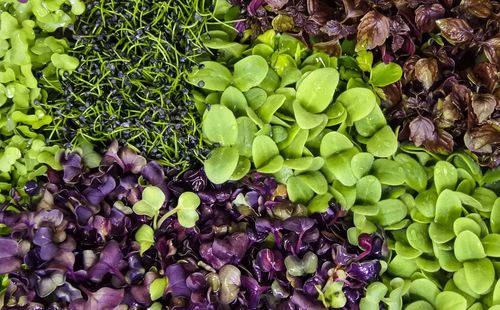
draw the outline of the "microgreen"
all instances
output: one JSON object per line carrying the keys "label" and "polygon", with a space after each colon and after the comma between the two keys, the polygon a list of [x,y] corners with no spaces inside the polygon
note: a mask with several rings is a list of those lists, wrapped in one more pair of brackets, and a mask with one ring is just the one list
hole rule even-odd
{"label": "microgreen", "polygon": [[[123,144],[129,143],[146,155],[168,166],[186,170],[189,164],[205,157],[207,153],[201,141],[200,116],[193,101],[188,96],[192,88],[186,81],[188,71],[198,65],[215,74],[212,80],[204,76],[203,83],[205,87],[218,89],[230,79],[216,64],[203,62],[206,48],[202,41],[204,32],[222,23],[223,19],[216,18],[206,1],[187,1],[116,0],[112,1],[90,1],[88,10],[76,20],[73,36],[76,42],[72,46],[70,56],[54,54],[52,58],[55,66],[54,71],[73,71],[72,75],[62,78],[58,82],[46,81],[45,89],[51,93],[44,106],[57,121],[45,129],[54,142],[78,144],[82,139],[101,147],[116,139]],[[77,68],[74,59],[80,59],[80,64]]]}

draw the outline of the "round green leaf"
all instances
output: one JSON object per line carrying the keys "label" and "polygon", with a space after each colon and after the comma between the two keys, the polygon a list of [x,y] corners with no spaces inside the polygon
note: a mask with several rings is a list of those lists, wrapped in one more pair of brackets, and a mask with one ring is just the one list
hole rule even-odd
{"label": "round green leaf", "polygon": [[422,300],[419,300],[409,304],[405,307],[405,310],[434,310],[434,308],[431,304],[427,302]]}
{"label": "round green leaf", "polygon": [[397,139],[393,131],[390,127],[386,125],[376,132],[374,136],[369,139],[367,145],[367,151],[377,157],[388,157],[392,155],[396,152],[398,145]]}
{"label": "round green leaf", "polygon": [[461,215],[462,211],[462,206],[461,202],[456,193],[450,190],[446,189],[439,194],[436,204],[436,209],[435,222],[446,225],[450,225]]}
{"label": "round green leaf", "polygon": [[268,123],[272,120],[273,116],[278,109],[284,104],[286,100],[286,96],[281,94],[275,94],[268,97],[267,98],[264,104],[256,111],[258,116],[261,118],[264,123]]}
{"label": "round green leaf", "polygon": [[374,108],[377,104],[375,94],[371,90],[364,88],[352,88],[347,90],[339,95],[336,102],[342,104],[347,111],[348,118],[351,122],[355,122],[360,120],[369,115]]}
{"label": "round green leaf", "polygon": [[218,91],[224,91],[228,87],[231,82],[232,78],[231,72],[223,65],[217,62],[211,61],[200,62],[202,69],[195,69],[189,76],[188,81],[192,84],[197,86],[199,85],[203,85],[202,88],[207,90]]}
{"label": "round green leaf", "polygon": [[481,228],[479,224],[473,220],[469,218],[463,218],[463,217],[455,220],[453,224],[453,228],[455,235],[457,235],[464,231],[469,231],[479,236],[481,235]]}
{"label": "round green leaf", "polygon": [[423,215],[427,217],[432,218],[435,216],[435,207],[437,199],[438,198],[436,192],[433,190],[429,190],[419,193],[415,199],[415,205],[418,211]]}
{"label": "round green leaf", "polygon": [[255,135],[257,131],[257,127],[251,119],[247,117],[240,117],[236,120],[237,124],[237,138],[235,143],[235,147],[236,147],[240,155],[243,156],[250,157],[252,154],[252,146]]}
{"label": "round green leaf", "polygon": [[401,67],[397,63],[391,62],[387,64],[381,62],[374,66],[372,69],[370,81],[373,86],[379,87],[383,87],[389,85],[398,81],[401,79],[403,71]]}
{"label": "round green leaf", "polygon": [[161,298],[163,296],[168,285],[168,279],[165,277],[161,277],[154,280],[153,281],[150,285],[149,291],[151,300],[154,301]]}
{"label": "round green leaf", "polygon": [[432,253],[433,251],[432,246],[432,242],[428,234],[428,225],[419,223],[412,223],[407,229],[406,234],[409,244],[414,248],[426,253]]}
{"label": "round green leaf", "polygon": [[304,184],[305,184],[318,195],[323,195],[327,193],[328,189],[328,184],[325,178],[321,173],[317,171],[312,171],[314,172],[309,172],[302,174],[298,176]]}
{"label": "round green leaf", "polygon": [[252,55],[246,57],[234,64],[234,75],[233,84],[241,91],[245,92],[252,88],[257,86],[266,78],[269,68],[267,62],[263,57],[256,55]]}
{"label": "round green leaf", "polygon": [[453,251],[438,250],[438,254],[437,252],[436,255],[438,258],[439,264],[442,269],[448,272],[455,272],[462,268],[462,264],[455,258]]}
{"label": "round green leaf", "polygon": [[142,193],[142,199],[133,205],[133,210],[136,214],[141,215],[146,215],[150,217],[154,217],[158,212],[162,206],[165,201],[165,195],[161,189],[157,187],[153,186],[147,186]]}
{"label": "round green leaf", "polygon": [[424,192],[427,186],[428,177],[427,179],[427,174],[423,166],[416,160],[407,154],[402,153],[395,156],[395,160],[400,164],[403,169],[405,174],[406,182],[409,186],[418,192]]}
{"label": "round green leaf", "polygon": [[251,163],[249,159],[245,157],[241,156],[240,155],[238,162],[238,164],[236,168],[231,176],[229,180],[238,180],[242,179],[245,175],[247,175],[250,170],[251,166]]}
{"label": "round green leaf", "polygon": [[453,282],[458,289],[462,292],[470,296],[475,299],[479,299],[480,295],[472,291],[466,278],[465,273],[465,269],[461,268],[453,274]]}
{"label": "round green leaf", "polygon": [[267,94],[266,91],[258,87],[254,87],[256,88],[252,88],[246,92],[245,91],[245,96],[249,106],[252,108],[250,109],[256,110],[265,103],[267,98]]}
{"label": "round green leaf", "polygon": [[287,189],[289,197],[292,202],[301,203],[306,203],[314,196],[314,192],[310,188],[309,186],[305,185],[301,179],[295,176],[293,176],[288,179],[287,184]]}
{"label": "round green leaf", "polygon": [[320,153],[322,157],[326,158],[334,154],[336,154],[349,149],[354,146],[350,139],[344,135],[338,132],[330,132],[325,135],[324,136],[321,142]]}
{"label": "round green leaf", "polygon": [[482,244],[484,249],[487,256],[492,257],[500,258],[500,234],[492,233],[493,234],[486,235],[481,241]]}
{"label": "round green leaf", "polygon": [[395,250],[397,254],[406,259],[414,259],[418,257],[422,254],[422,251],[416,249],[402,242],[398,241],[396,241],[395,246]]}
{"label": "round green leaf", "polygon": [[407,214],[407,208],[404,203],[397,199],[385,199],[387,200],[382,200],[377,203],[379,209],[379,213],[374,218],[375,222],[382,226],[390,225],[399,222],[405,218]]}
{"label": "round green leaf", "polygon": [[365,203],[371,203],[375,204],[380,200],[382,193],[382,187],[378,179],[372,175],[368,175],[363,177],[359,179],[356,185],[356,200]]}
{"label": "round green leaf", "polygon": [[252,156],[253,162],[256,168],[259,168],[263,166],[276,156],[280,154],[277,146],[275,142],[268,136],[261,135],[254,138],[252,149]]}
{"label": "round green leaf", "polygon": [[332,68],[321,68],[311,72],[311,73],[304,78],[298,86],[296,98],[305,109],[306,110],[312,113],[319,113],[325,110],[331,102],[339,80],[339,74],[337,70]]}
{"label": "round green leaf", "polygon": [[248,106],[247,101],[243,93],[235,87],[230,86],[225,89],[220,98],[220,103],[224,106],[228,108],[236,115],[242,116],[246,114],[246,107]]}
{"label": "round green leaf", "polygon": [[374,176],[378,178],[381,183],[387,185],[395,186],[404,184],[405,180],[405,174],[403,169],[400,164],[392,160],[384,159],[378,159],[374,161],[372,168],[373,172],[372,172]]}
{"label": "round green leaf", "polygon": [[154,231],[150,226],[143,224],[137,231],[135,235],[135,240],[139,243],[140,247],[140,255],[144,255],[142,254],[149,249],[154,243],[155,242],[154,237]]}
{"label": "round green leaf", "polygon": [[456,259],[461,262],[485,258],[486,256],[484,249],[478,236],[470,231],[462,231],[456,238],[454,244],[454,251]]}
{"label": "round green leaf", "polygon": [[493,206],[490,216],[490,222],[491,232],[494,233],[500,233],[500,198],[497,198]]}
{"label": "round green leaf", "polygon": [[231,176],[234,172],[238,164],[239,156],[238,152],[235,148],[231,147],[223,147],[216,149],[212,150],[210,156],[204,163],[204,168],[207,176],[210,181],[216,184],[221,184],[227,181]]}
{"label": "round green leaf", "polygon": [[484,259],[469,261],[465,262],[464,265],[465,277],[467,281],[469,286],[474,293],[482,295],[488,292],[492,286],[495,280],[495,272],[494,267],[490,260],[486,258],[482,258]]}
{"label": "round green leaf", "polygon": [[357,178],[361,178],[367,174],[370,170],[374,160],[374,158],[372,154],[364,152],[357,154],[352,158],[351,163],[351,168],[355,177]]}
{"label": "round green leaf", "polygon": [[396,255],[391,261],[389,264],[388,270],[392,275],[404,278],[408,278],[414,274],[418,269],[418,267],[416,264],[414,259],[406,259],[399,255]]}
{"label": "round green leaf", "polygon": [[367,116],[359,120],[354,123],[356,130],[361,136],[366,137],[371,137],[384,126],[387,124],[385,117],[382,111],[378,105],[373,108],[373,109]]}
{"label": "round green leaf", "polygon": [[445,292],[440,292],[437,296],[435,302],[436,308],[440,310],[466,310],[467,308],[467,303],[466,299],[459,294],[455,292],[447,291],[443,291]]}
{"label": "round green leaf", "polygon": [[303,108],[299,101],[295,100],[293,103],[293,108],[295,117],[298,124],[300,128],[305,129],[310,129],[314,128],[318,126],[323,122],[327,122],[327,116],[324,114],[318,114],[312,113]]}
{"label": "round green leaf", "polygon": [[233,113],[226,107],[222,105],[213,105],[210,109],[206,111],[203,119],[203,123],[202,127],[204,135],[212,142],[221,144],[225,146],[231,145],[235,143],[238,136],[238,127],[236,119]]}
{"label": "round green leaf", "polygon": [[458,179],[458,176],[456,168],[448,162],[444,161],[438,161],[434,168],[434,182],[437,192],[440,193],[445,189],[454,190]]}
{"label": "round green leaf", "polygon": [[331,194],[327,193],[323,195],[315,195],[313,199],[308,204],[307,208],[310,213],[321,213],[326,211],[329,207],[329,203],[330,201],[333,197]]}
{"label": "round green leaf", "polygon": [[427,279],[423,278],[421,279],[417,279],[411,282],[409,292],[410,296],[416,299],[422,299],[428,302],[432,305],[435,305],[435,301],[440,291],[436,285],[431,281]]}
{"label": "round green leaf", "polygon": [[433,242],[440,244],[445,243],[453,239],[455,236],[451,225],[447,225],[441,224],[435,222],[431,222],[429,228],[429,236]]}
{"label": "round green leaf", "polygon": [[355,184],[357,180],[353,173],[351,168],[350,163],[354,155],[358,152],[354,147],[350,149],[337,154],[332,155],[326,159],[322,171],[328,180],[331,181],[330,179],[336,179],[346,186],[351,186]]}
{"label": "round green leaf", "polygon": [[284,158],[280,155],[278,155],[274,157],[263,166],[257,168],[258,173],[259,172],[266,173],[270,174],[279,172],[282,168],[284,163]]}

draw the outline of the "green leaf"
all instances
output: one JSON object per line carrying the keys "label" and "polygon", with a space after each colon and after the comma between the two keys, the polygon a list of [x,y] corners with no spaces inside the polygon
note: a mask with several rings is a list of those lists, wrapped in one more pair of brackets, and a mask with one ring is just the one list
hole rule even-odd
{"label": "green leaf", "polygon": [[415,272],[418,270],[418,266],[416,264],[414,259],[406,259],[400,256],[401,255],[397,255],[390,261],[389,265],[388,270],[392,275],[405,278],[409,278]]}
{"label": "green leaf", "polygon": [[203,119],[203,123],[202,127],[204,135],[212,142],[221,144],[224,146],[232,145],[236,142],[238,135],[238,127],[236,119],[232,112],[226,107],[222,105],[213,105],[210,109],[206,111]]}
{"label": "green leaf", "polygon": [[280,154],[277,146],[275,142],[268,136],[259,135],[255,138],[253,142],[252,149],[252,157],[255,167],[259,168],[263,166],[276,156]]}
{"label": "green leaf", "polygon": [[493,233],[486,235],[481,241],[481,242],[484,248],[485,254],[490,257],[494,257],[499,258],[500,256],[500,234]]}
{"label": "green leaf", "polygon": [[337,70],[332,68],[321,68],[311,72],[307,77],[305,77],[297,88],[297,93],[296,98],[306,110],[312,113],[319,113],[325,110],[331,102],[339,80],[339,74]]}
{"label": "green leaf", "polygon": [[440,244],[443,244],[453,239],[455,236],[452,228],[451,225],[437,224],[439,223],[431,222],[429,228],[429,236],[433,242]]}
{"label": "green leaf", "polygon": [[246,57],[234,64],[234,77],[233,84],[239,89],[244,92],[245,92],[252,88],[257,86],[266,78],[269,68],[267,62],[263,57],[256,55],[252,55]]}
{"label": "green leaf", "polygon": [[459,235],[461,232],[465,231],[469,231],[479,236],[481,235],[481,228],[479,224],[475,221],[473,219],[461,217],[455,220],[453,224],[453,228],[455,235]]}
{"label": "green leaf", "polygon": [[292,202],[299,203],[306,203],[314,196],[314,192],[310,188],[310,187],[305,185],[303,181],[299,177],[293,176],[288,178],[287,183],[287,189],[289,197]]}
{"label": "green leaf", "polygon": [[440,266],[442,269],[448,272],[455,272],[462,268],[462,264],[455,258],[453,251],[438,250],[438,252],[434,254],[437,256]]}
{"label": "green leaf", "polygon": [[269,96],[263,105],[256,111],[258,116],[262,119],[264,123],[269,123],[271,120],[274,114],[284,103],[286,99],[287,98],[283,95],[279,94],[276,94]]}
{"label": "green leaf", "polygon": [[279,172],[282,168],[284,163],[284,159],[281,155],[277,155],[270,160],[263,166],[257,168],[257,171],[262,173],[266,173],[270,174]]}
{"label": "green leaf", "polygon": [[350,139],[344,135],[338,132],[334,131],[328,133],[322,138],[320,149],[320,153],[322,157],[326,158],[330,156],[352,148],[354,146]]}
{"label": "green leaf", "polygon": [[364,88],[352,88],[342,93],[337,97],[336,104],[342,104],[347,111],[349,120],[352,122],[358,121],[369,115],[374,108],[377,104],[375,94],[371,90]]}
{"label": "green leaf", "polygon": [[168,282],[168,278],[166,277],[161,277],[154,280],[153,281],[150,285],[149,291],[151,300],[154,301],[163,297],[165,293],[165,289],[166,289],[169,283]]}
{"label": "green leaf", "polygon": [[213,149],[209,157],[204,163],[204,168],[207,176],[210,181],[216,184],[221,184],[227,181],[231,176],[234,172],[238,164],[239,156],[238,151],[233,147],[221,147],[223,148]]}
{"label": "green leaf", "polygon": [[356,57],[356,60],[359,67],[362,71],[367,72],[371,72],[372,68],[373,60],[373,53],[369,51],[363,50],[361,50]]}
{"label": "green leaf", "polygon": [[378,179],[372,175],[368,175],[363,177],[359,179],[356,185],[356,200],[362,203],[375,204],[380,200],[382,193],[382,187]]}
{"label": "green leaf", "polygon": [[266,101],[267,99],[267,95],[266,91],[260,88],[256,87],[252,88],[246,92],[245,91],[245,96],[249,106],[254,110],[256,110],[262,106]]}
{"label": "green leaf", "polygon": [[470,287],[468,280],[466,279],[465,270],[464,268],[461,268],[453,274],[453,282],[455,285],[459,290],[456,291],[459,293],[464,293],[471,296],[471,297],[475,299],[480,298],[480,295],[474,292]]}
{"label": "green leaf", "polygon": [[246,114],[246,109],[248,105],[245,97],[243,93],[235,87],[230,86],[225,89],[221,96],[220,101],[221,104],[229,109],[236,115],[241,116]]}
{"label": "green leaf", "polygon": [[423,278],[421,279],[417,279],[411,282],[409,290],[409,293],[412,299],[422,299],[428,302],[432,305],[435,305],[435,301],[440,291],[436,285],[431,281],[427,279]]}
{"label": "green leaf", "polygon": [[16,161],[22,157],[21,151],[17,148],[9,146],[7,147],[6,147],[3,153],[0,157],[0,172],[8,172],[10,171],[12,166]]}
{"label": "green leaf", "polygon": [[451,164],[445,161],[438,161],[434,168],[434,182],[437,192],[440,193],[445,189],[454,190],[458,179],[457,169]]}
{"label": "green leaf", "polygon": [[385,117],[382,111],[378,105],[376,105],[369,114],[365,117],[359,120],[354,123],[356,130],[361,136],[366,137],[371,137],[384,126],[387,124]]}
{"label": "green leaf", "polygon": [[392,130],[389,126],[385,126],[381,129],[373,136],[368,140],[367,147],[367,151],[377,157],[388,157],[392,155],[396,152],[398,145],[397,138]]}
{"label": "green leaf", "polygon": [[330,200],[334,197],[329,193],[327,193],[323,195],[315,195],[313,199],[308,204],[307,208],[310,213],[322,213],[326,211],[329,207],[329,204]]}
{"label": "green leaf", "polygon": [[490,216],[490,220],[491,232],[494,233],[500,233],[500,197],[496,199],[491,212]]}
{"label": "green leaf", "polygon": [[148,186],[143,190],[142,195],[142,199],[133,205],[133,210],[136,214],[141,215],[145,215],[150,217],[154,217],[157,214],[164,203],[166,198],[164,193],[160,188],[153,186]]}
{"label": "green leaf", "polygon": [[387,185],[395,186],[404,184],[405,180],[405,174],[403,169],[400,164],[392,160],[384,159],[378,159],[374,161],[372,168],[374,176],[378,178],[381,183]]}
{"label": "green leaf", "polygon": [[140,255],[142,256],[144,252],[148,250],[154,243],[155,242],[154,237],[154,232],[152,228],[150,226],[143,224],[137,231],[135,235],[135,239],[138,243],[139,241],[140,249]]}
{"label": "green leaf", "polygon": [[417,209],[420,213],[426,217],[431,218],[435,217],[435,208],[438,196],[434,190],[429,190],[419,193],[415,199],[415,205]]}
{"label": "green leaf", "polygon": [[483,211],[490,212],[493,208],[494,205],[497,198],[497,195],[491,190],[487,188],[483,187],[479,187],[474,190],[472,197],[479,201],[481,206],[483,207]]}
{"label": "green leaf", "polygon": [[237,132],[237,138],[234,146],[235,146],[241,156],[251,157],[253,140],[255,135],[257,131],[257,128],[250,118],[246,117],[240,117],[236,120],[238,129]]}
{"label": "green leaf", "polygon": [[310,129],[314,128],[318,126],[324,121],[326,125],[327,117],[325,114],[317,114],[309,112],[305,109],[302,106],[298,100],[293,101],[293,108],[295,117],[298,124],[300,128],[305,129]]}
{"label": "green leaf", "polygon": [[377,205],[379,208],[379,212],[374,218],[376,223],[383,226],[394,224],[402,220],[406,217],[408,211],[406,205],[398,199],[386,199],[378,202]]}
{"label": "green leaf", "polygon": [[61,69],[69,73],[72,73],[78,67],[79,63],[78,58],[64,54],[55,53],[51,55],[51,61],[56,68]]}
{"label": "green leaf", "polygon": [[495,280],[495,270],[493,265],[491,261],[487,258],[483,258],[478,260],[468,261],[464,263],[465,277],[471,289],[474,293],[482,295],[488,292],[492,286]]}
{"label": "green leaf", "polygon": [[309,172],[299,175],[298,178],[306,185],[318,195],[323,195],[327,193],[328,189],[328,184],[325,178],[321,173],[317,171],[312,171],[314,172]]}
{"label": "green leaf", "polygon": [[207,90],[218,91],[223,91],[230,85],[232,78],[231,72],[223,65],[217,62],[211,61],[200,62],[201,69],[197,68],[189,75],[188,80],[191,84],[195,85]]}
{"label": "green leaf", "polygon": [[457,235],[454,244],[454,250],[455,256],[458,261],[462,262],[472,260],[485,258],[486,256],[484,249],[478,236],[472,232],[468,231],[464,231]]}
{"label": "green leaf", "polygon": [[448,291],[444,291],[439,293],[436,298],[435,301],[436,308],[440,310],[467,310],[467,303],[466,299],[459,294],[455,292]]}
{"label": "green leaf", "polygon": [[367,174],[369,172],[374,161],[374,158],[372,154],[364,152],[356,154],[352,159],[351,162],[351,168],[355,177],[357,178],[361,178]]}
{"label": "green leaf", "polygon": [[[409,304],[405,307],[405,310],[434,310],[434,308],[431,304],[427,302],[422,300],[418,300]],[[373,309],[375,310],[379,309],[377,308],[378,309]]]}
{"label": "green leaf", "polygon": [[461,215],[462,211],[462,206],[461,202],[456,193],[450,190],[446,189],[439,194],[436,204],[435,222],[440,224],[451,225]]}
{"label": "green leaf", "polygon": [[406,182],[409,186],[418,192],[424,192],[427,186],[427,174],[423,166],[416,160],[407,154],[402,153],[397,155],[396,155],[395,159],[401,166],[404,171]]}
{"label": "green leaf", "polygon": [[433,252],[431,239],[429,238],[428,229],[429,225],[418,223],[413,223],[406,229],[406,235],[409,243],[412,247],[425,253],[431,253]]}
{"label": "green leaf", "polygon": [[322,169],[323,172],[327,178],[327,180],[332,181],[331,178],[339,180],[343,185],[347,186],[351,186],[355,184],[357,180],[350,166],[350,163],[354,155],[358,153],[357,149],[351,147],[351,149],[332,155],[325,160],[325,163]]}
{"label": "green leaf", "polygon": [[196,213],[196,208],[200,205],[201,201],[198,195],[192,192],[184,192],[179,196],[177,208],[175,208],[178,216],[178,221],[183,227],[190,228],[194,226],[199,217],[197,211]]}
{"label": "green leaf", "polygon": [[235,170],[229,179],[229,180],[234,181],[242,179],[243,177],[247,175],[251,168],[251,164],[250,160],[246,157],[240,155],[237,166]]}
{"label": "green leaf", "polygon": [[371,77],[370,81],[373,86],[380,87],[386,86],[396,82],[400,80],[403,72],[401,67],[396,63],[392,62],[387,64],[383,63],[380,63],[373,67],[371,74]]}
{"label": "green leaf", "polygon": [[279,87],[280,83],[280,78],[275,71],[271,68],[269,68],[266,76],[263,81],[259,84],[259,87],[263,89],[268,93],[272,93]]}

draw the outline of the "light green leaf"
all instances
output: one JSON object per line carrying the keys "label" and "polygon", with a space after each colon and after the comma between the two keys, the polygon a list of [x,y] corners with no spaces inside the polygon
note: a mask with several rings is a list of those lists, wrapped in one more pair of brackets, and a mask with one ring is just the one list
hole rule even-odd
{"label": "light green leaf", "polygon": [[243,93],[235,87],[230,86],[225,89],[221,96],[220,101],[221,104],[231,110],[234,114],[239,116],[246,115],[247,101]]}
{"label": "light green leaf", "polygon": [[287,98],[283,95],[279,94],[276,94],[269,96],[263,105],[256,111],[258,116],[264,121],[262,122],[268,123],[270,122],[274,114],[284,103],[286,99]]}
{"label": "light green leaf", "polygon": [[299,175],[298,178],[306,185],[318,195],[323,195],[327,193],[328,189],[328,184],[325,178],[321,173],[317,171],[312,171],[314,172],[309,172]]}
{"label": "light green leaf", "polygon": [[282,168],[284,163],[284,159],[281,155],[277,155],[268,161],[265,165],[258,168],[257,169],[258,172],[271,174],[279,172]]}
{"label": "light green leaf", "polygon": [[487,235],[481,240],[486,256],[493,257],[499,258],[500,256],[500,234],[492,233]]}
{"label": "light green leaf", "polygon": [[252,55],[246,57],[234,64],[234,77],[233,84],[241,91],[245,92],[252,88],[257,86],[266,78],[269,68],[267,62],[263,57],[256,55]]}
{"label": "light green leaf", "polygon": [[349,120],[352,122],[358,121],[369,115],[374,108],[377,104],[375,94],[371,90],[364,88],[352,88],[347,90],[342,93],[337,97],[336,104],[342,104],[347,111]]}
{"label": "light green leaf", "polygon": [[370,137],[374,135],[380,129],[387,124],[385,117],[382,111],[378,105],[376,105],[369,114],[365,117],[359,120],[354,123],[356,130],[361,136],[366,137]]}
{"label": "light green leaf", "polygon": [[252,152],[252,146],[255,135],[257,131],[257,128],[250,118],[246,117],[240,117],[236,120],[237,124],[237,138],[234,146],[235,146],[241,156],[251,157]]}
{"label": "light green leaf", "polygon": [[329,204],[330,200],[334,197],[329,193],[327,193],[323,195],[315,195],[313,199],[308,204],[307,208],[310,213],[322,213],[326,211],[329,207]]}
{"label": "light green leaf", "polygon": [[135,235],[135,239],[140,245],[140,255],[142,256],[144,252],[148,250],[154,243],[155,242],[154,237],[154,232],[152,228],[150,226],[143,224],[137,231]]}
{"label": "light green leaf", "polygon": [[367,151],[371,153],[377,157],[388,157],[392,155],[396,152],[398,145],[397,139],[392,129],[388,126],[384,126],[373,136],[368,140],[367,147]]}
{"label": "light green leaf", "polygon": [[404,184],[405,180],[405,174],[403,169],[399,163],[395,161],[386,159],[378,159],[374,161],[372,168],[373,175],[377,177],[382,184],[394,186],[400,185]]}
{"label": "light green leaf", "polygon": [[293,108],[295,117],[298,124],[300,128],[305,129],[310,129],[314,128],[318,126],[324,121],[326,125],[327,117],[325,114],[317,114],[309,112],[305,109],[302,106],[298,100],[293,101]]}
{"label": "light green leaf", "polygon": [[467,303],[466,299],[459,294],[455,292],[447,291],[443,291],[445,292],[440,292],[437,296],[435,301],[436,305],[436,308],[440,310],[466,310],[467,308]]}
{"label": "light green leaf", "polygon": [[163,297],[165,293],[165,289],[167,288],[168,284],[168,278],[166,277],[161,277],[154,280],[153,281],[150,285],[149,291],[151,300],[154,301]]}
{"label": "light green leaf", "polygon": [[299,178],[295,176],[291,176],[293,177],[288,178],[287,185],[287,189],[289,197],[292,202],[299,203],[306,203],[314,196],[314,192],[310,188],[310,187],[305,185],[303,181]]}
{"label": "light green leaf", "polygon": [[488,292],[492,286],[495,280],[495,270],[493,265],[491,261],[487,258],[483,258],[478,260],[468,261],[464,263],[465,277],[471,289],[474,293],[482,295]]}
{"label": "light green leaf", "polygon": [[416,160],[407,154],[402,153],[395,156],[395,160],[400,164],[404,171],[405,175],[406,183],[412,188],[418,192],[422,192],[426,189],[427,185],[427,174],[423,166]]}
{"label": "light green leaf", "polygon": [[434,181],[437,192],[440,193],[445,189],[454,190],[458,179],[457,169],[451,164],[445,161],[438,161],[434,168]]}
{"label": "light green leaf", "polygon": [[500,198],[497,198],[494,204],[491,212],[490,219],[491,232],[494,233],[500,233]]}
{"label": "light green leaf", "polygon": [[372,175],[368,175],[363,177],[359,179],[356,185],[356,201],[363,203],[376,204],[380,200],[382,193],[382,187],[378,179]]}
{"label": "light green leaf", "polygon": [[398,199],[386,199],[378,202],[377,205],[379,208],[379,212],[376,217],[374,217],[375,222],[382,226],[394,224],[402,220],[406,217],[408,211],[406,205]]}
{"label": "light green leaf", "polygon": [[297,88],[297,93],[296,98],[306,110],[312,113],[319,113],[325,110],[331,102],[339,80],[339,74],[337,70],[332,68],[321,68],[311,72],[307,77],[305,77]]}
{"label": "light green leaf", "polygon": [[354,155],[358,153],[357,149],[351,147],[351,149],[332,155],[326,159],[323,168],[321,169],[330,183],[334,179],[336,179],[346,186],[351,186],[355,184],[357,180],[350,166],[350,163]]}
{"label": "light green leaf", "polygon": [[19,149],[14,147],[9,146],[7,147],[6,147],[3,153],[0,157],[0,172],[8,172],[10,171],[12,166],[16,161],[22,157],[22,155]]}
{"label": "light green leaf", "polygon": [[233,173],[229,179],[230,180],[234,181],[242,179],[245,175],[247,175],[251,168],[251,164],[250,160],[246,157],[240,155],[237,166]]}
{"label": "light green leaf", "polygon": [[400,80],[403,72],[401,67],[396,63],[392,62],[387,64],[384,63],[380,63],[373,67],[371,74],[371,78],[370,81],[374,86],[379,87],[387,86]]}
{"label": "light green leaf", "polygon": [[485,258],[486,256],[484,249],[478,236],[472,232],[468,231],[464,231],[457,235],[454,244],[454,250],[455,256],[458,261],[462,262],[472,260]]}
{"label": "light green leaf", "polygon": [[416,223],[412,223],[406,230],[406,235],[409,243],[412,247],[425,253],[433,253],[432,245],[432,241],[429,237],[428,231],[429,227],[427,224]]}
{"label": "light green leaf", "polygon": [[253,142],[252,149],[252,157],[255,167],[259,168],[263,166],[276,156],[280,154],[277,146],[275,142],[268,136],[259,135],[255,138]]}
{"label": "light green leaf", "polygon": [[236,119],[233,113],[226,107],[222,105],[213,105],[210,109],[206,111],[203,119],[203,123],[202,127],[204,135],[212,142],[221,144],[225,146],[231,145],[235,143],[238,136],[238,127]]}
{"label": "light green leaf", "polygon": [[188,81],[192,84],[200,87],[207,90],[218,91],[223,91],[230,85],[232,78],[231,72],[223,65],[217,62],[211,61],[206,61],[199,63],[202,69],[196,68],[189,76]]}
{"label": "light green leaf", "polygon": [[351,162],[351,168],[355,177],[360,178],[364,176],[369,172],[374,161],[374,158],[372,154],[364,152],[356,154],[352,159]]}
{"label": "light green leaf", "polygon": [[333,131],[328,133],[322,138],[320,149],[320,153],[322,157],[326,158],[330,156],[352,148],[354,146],[350,139],[341,133]]}
{"label": "light green leaf", "polygon": [[142,199],[133,205],[133,210],[136,214],[141,215],[146,215],[150,217],[154,217],[157,214],[164,203],[166,198],[164,193],[160,188],[153,186],[148,186],[143,190],[142,195]]}
{"label": "light green leaf", "polygon": [[205,160],[204,165],[205,171],[209,180],[216,184],[221,184],[227,181],[231,176],[234,172],[238,164],[239,156],[238,152],[236,148],[230,147],[221,147],[223,148],[214,149],[207,160]]}
{"label": "light green leaf", "polygon": [[462,211],[462,206],[461,202],[456,193],[450,190],[446,189],[439,194],[436,204],[435,222],[446,225],[448,224],[450,225],[461,215]]}

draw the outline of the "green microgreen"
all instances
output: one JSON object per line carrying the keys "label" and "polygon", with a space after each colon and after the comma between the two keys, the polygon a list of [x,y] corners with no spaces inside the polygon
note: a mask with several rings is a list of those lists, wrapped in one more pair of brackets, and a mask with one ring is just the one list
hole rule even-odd
{"label": "green microgreen", "polygon": [[110,1],[89,1],[87,12],[78,19],[75,25],[74,36],[76,41],[70,54],[80,60],[81,64],[70,77],[61,77],[60,83],[46,84],[47,90],[59,93],[58,99],[48,99],[45,105],[52,115],[62,120],[49,127],[49,135],[56,141],[74,144],[80,138],[98,145],[104,145],[116,138],[123,144],[129,143],[145,154],[167,166],[184,169],[191,163],[204,158],[207,153],[202,142],[199,115],[193,102],[189,96],[192,86],[185,81],[187,72],[198,63],[199,56],[207,51],[202,41],[202,33],[206,32],[211,22],[220,23],[209,8],[211,1],[199,0],[190,1],[112,0]]}

